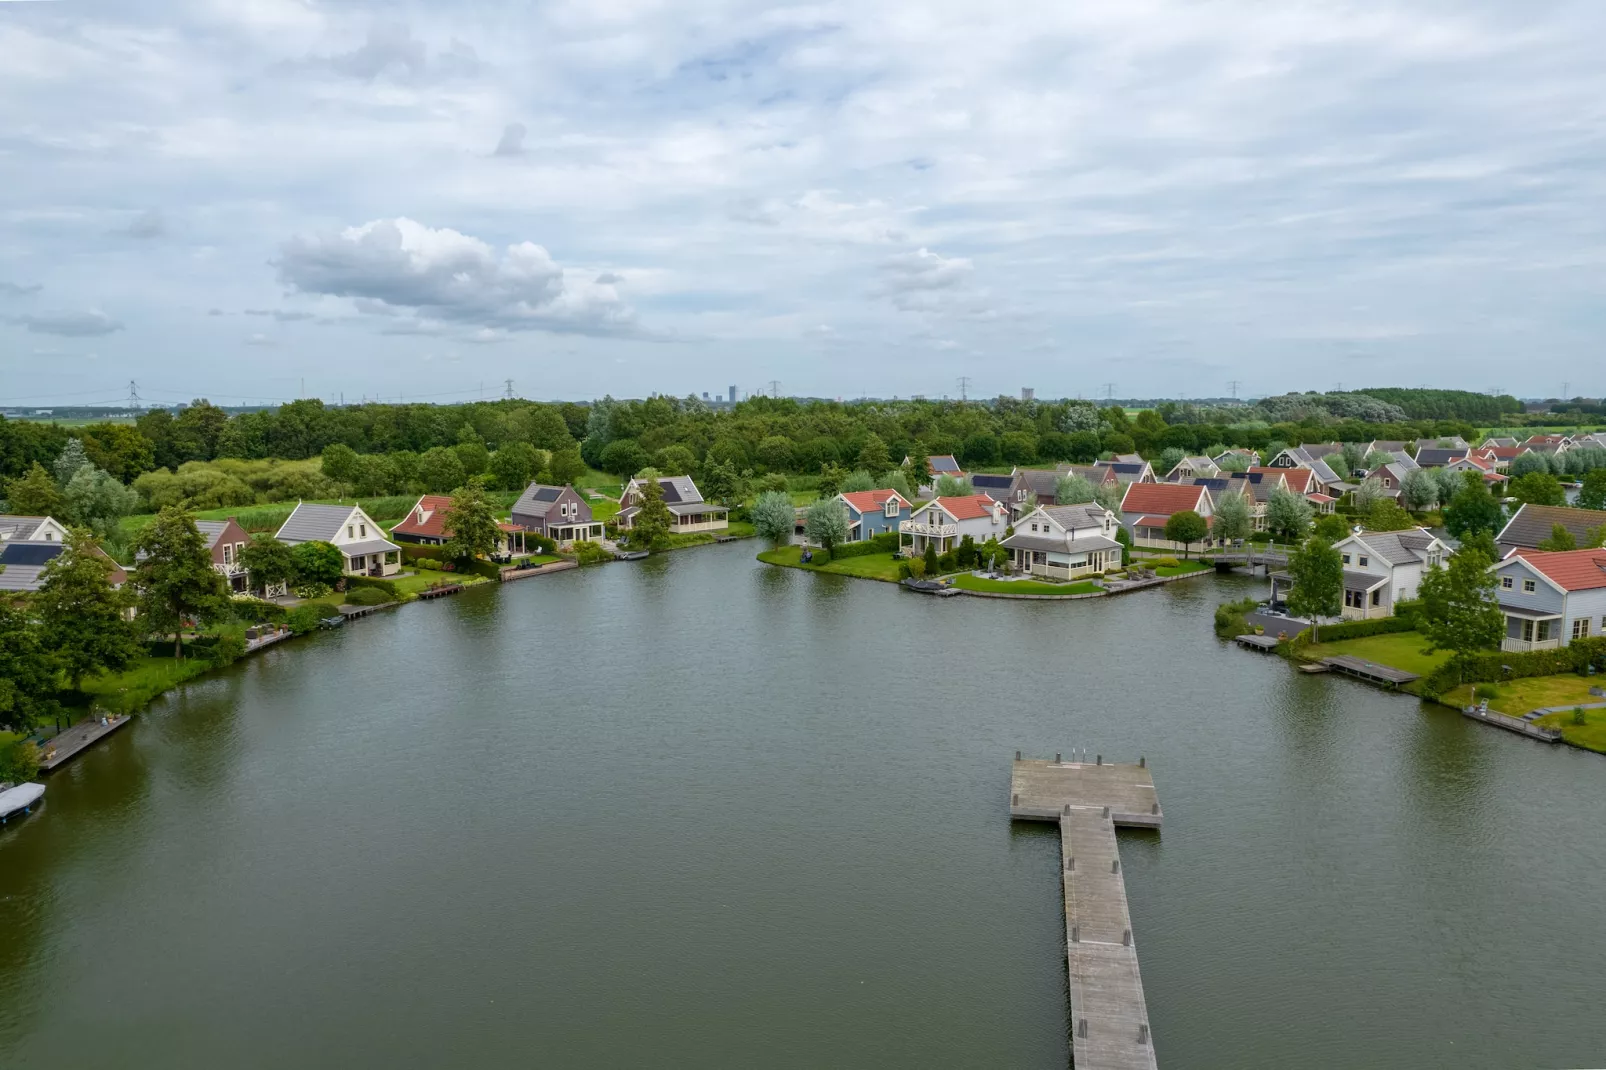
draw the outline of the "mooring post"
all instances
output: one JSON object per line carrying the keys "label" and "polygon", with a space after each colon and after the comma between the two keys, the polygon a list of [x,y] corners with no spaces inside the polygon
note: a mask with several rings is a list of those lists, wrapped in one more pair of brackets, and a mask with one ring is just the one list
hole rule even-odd
{"label": "mooring post", "polygon": [[1146,768],[1146,756],[1140,756],[1140,763],[1139,761],[1140,768]]}
{"label": "mooring post", "polygon": [[1152,805],[1151,814],[1157,816],[1159,813],[1159,808],[1157,802]]}
{"label": "mooring post", "polygon": [[1071,942],[1079,942],[1079,926],[1073,924],[1071,932]]}
{"label": "mooring post", "polygon": [[1131,946],[1131,930],[1126,928],[1123,932],[1123,946]]}
{"label": "mooring post", "polygon": [[1015,753],[1015,760],[1019,762],[1022,758],[1022,753],[1019,749]]}
{"label": "mooring post", "polygon": [[1148,1025],[1145,1023],[1139,1025],[1138,1043],[1146,1045],[1148,1041]]}
{"label": "mooring post", "polygon": [[1102,754],[1096,756],[1096,765],[1102,766]]}
{"label": "mooring post", "polygon": [[1088,1027],[1086,1018],[1079,1019],[1078,1030],[1079,1038],[1086,1039],[1088,1035]]}
{"label": "mooring post", "polygon": [[1012,794],[1012,805],[1018,806],[1019,804],[1020,798],[1019,794]]}
{"label": "mooring post", "polygon": [[1102,817],[1106,819],[1110,817],[1110,806],[1103,806]]}
{"label": "mooring post", "polygon": [[1069,816],[1071,809],[1070,804],[1066,803],[1063,809],[1063,813],[1065,816]]}
{"label": "mooring post", "polygon": [[1061,763],[1061,752],[1056,752],[1054,761],[1055,760],[1056,765]]}
{"label": "mooring post", "polygon": [[1111,873],[1118,873],[1120,865],[1119,858],[1112,860],[1112,866]]}

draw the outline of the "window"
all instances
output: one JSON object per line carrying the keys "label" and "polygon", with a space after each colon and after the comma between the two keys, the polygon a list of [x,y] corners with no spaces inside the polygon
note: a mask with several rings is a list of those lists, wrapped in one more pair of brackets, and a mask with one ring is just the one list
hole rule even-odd
{"label": "window", "polygon": [[1038,524],[1034,522],[1031,525],[1031,532],[1038,532]]}
{"label": "window", "polygon": [[1532,579],[1523,579],[1523,589],[1524,593],[1534,593],[1536,589],[1536,581]]}
{"label": "window", "polygon": [[900,506],[897,499],[888,499],[884,504],[884,516],[891,518],[896,517],[900,514]]}
{"label": "window", "polygon": [[1537,622],[1536,628],[1536,640],[1541,642],[1549,640],[1551,630],[1552,620],[1547,619]]}
{"label": "window", "polygon": [[1342,554],[1342,564],[1351,564],[1351,555],[1347,554]]}
{"label": "window", "polygon": [[354,532],[353,526],[348,524],[347,529],[347,535],[349,539],[354,537],[353,530]]}
{"label": "window", "polygon": [[1363,567],[1367,567],[1369,564],[1369,558],[1364,555],[1359,555],[1357,562],[1358,566]]}
{"label": "window", "polygon": [[1572,623],[1572,629],[1571,636],[1574,640],[1586,638],[1590,635],[1590,622],[1589,618],[1576,618]]}
{"label": "window", "polygon": [[1500,587],[1505,590],[1510,590],[1514,587],[1513,578],[1509,575],[1503,575],[1500,580]]}
{"label": "window", "polygon": [[1372,590],[1370,598],[1371,605],[1376,606],[1381,605],[1381,595],[1382,591],[1380,587],[1379,589]]}
{"label": "window", "polygon": [[363,525],[359,525],[361,538],[362,537],[366,538],[366,524],[361,524]]}
{"label": "window", "polygon": [[1346,590],[1344,593],[1344,603],[1346,607],[1355,608],[1364,608],[1364,593],[1358,591]]}
{"label": "window", "polygon": [[232,563],[231,546],[225,543],[222,547],[223,564],[228,565]]}

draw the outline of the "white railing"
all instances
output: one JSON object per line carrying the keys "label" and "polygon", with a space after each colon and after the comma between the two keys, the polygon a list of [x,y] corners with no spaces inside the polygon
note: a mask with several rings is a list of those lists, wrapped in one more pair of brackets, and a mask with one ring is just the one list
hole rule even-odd
{"label": "white railing", "polygon": [[1561,641],[1559,637],[1543,640],[1527,641],[1508,637],[1503,640],[1501,650],[1508,652],[1528,652],[1560,648]]}
{"label": "white railing", "polygon": [[248,570],[238,562],[226,563],[221,564],[214,562],[214,569],[224,576],[229,577],[243,573]]}
{"label": "white railing", "polygon": [[899,530],[902,534],[942,537],[958,535],[958,525],[930,524],[912,521],[900,521]]}

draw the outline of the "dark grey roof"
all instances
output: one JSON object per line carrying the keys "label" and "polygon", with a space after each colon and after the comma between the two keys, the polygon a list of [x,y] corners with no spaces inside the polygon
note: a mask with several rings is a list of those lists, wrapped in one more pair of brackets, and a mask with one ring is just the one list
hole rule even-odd
{"label": "dark grey roof", "polygon": [[725,513],[729,511],[726,507],[700,501],[686,502],[666,503],[671,513],[677,516],[714,513]]}
{"label": "dark grey roof", "polygon": [[930,455],[927,459],[929,467],[934,474],[952,473],[962,471],[957,459],[950,455]]}
{"label": "dark grey roof", "polygon": [[1431,467],[1447,465],[1468,455],[1469,450],[1462,448],[1441,449],[1437,448],[1418,449],[1415,460],[1419,467]]}
{"label": "dark grey roof", "polygon": [[1057,483],[1063,474],[1055,470],[1035,469],[1022,469],[1016,472],[1015,477],[1022,489],[1037,496],[1041,500],[1053,501]]}
{"label": "dark grey roof", "polygon": [[0,539],[25,539],[31,537],[47,518],[34,516],[6,515],[0,515]]}
{"label": "dark grey roof", "polygon": [[1418,450],[1439,448],[1438,443],[1442,441],[1450,443],[1450,448],[1458,448],[1463,451],[1469,449],[1469,444],[1459,436],[1441,436],[1437,438],[1417,438],[1415,445]]}
{"label": "dark grey roof", "polygon": [[972,486],[977,490],[990,489],[1008,490],[1012,488],[1015,479],[1014,475],[986,474],[973,474],[970,478]]}
{"label": "dark grey roof", "polygon": [[207,537],[208,549],[215,547],[217,543],[229,526],[227,521],[213,521],[197,520],[195,524],[197,529],[202,535]]}
{"label": "dark grey roof", "polygon": [[535,483],[531,483],[511,509],[511,513],[533,517],[544,517],[550,510],[552,505],[562,493],[563,488]]}
{"label": "dark grey roof", "polygon": [[0,545],[0,564],[7,566],[43,566],[61,554],[64,547],[63,543],[52,541],[34,541],[14,540]]}
{"label": "dark grey roof", "polygon": [[1358,538],[1378,556],[1392,565],[1421,562],[1433,538],[1430,533],[1407,530],[1396,532],[1363,532]]}
{"label": "dark grey roof", "polygon": [[381,552],[399,550],[398,546],[382,538],[377,538],[351,543],[341,544],[337,547],[347,558]]}
{"label": "dark grey roof", "polygon": [[339,534],[342,527],[357,508],[351,505],[324,505],[300,503],[275,535],[278,540],[288,543],[296,543],[312,541],[333,541]]}
{"label": "dark grey roof", "polygon": [[1548,506],[1524,504],[1510,519],[1495,540],[1502,547],[1537,548],[1539,543],[1549,539],[1553,525],[1560,524],[1573,536],[1580,546],[1584,544],[1591,530],[1606,524],[1606,512],[1563,506]]}
{"label": "dark grey roof", "polygon": [[1043,507],[1042,512],[1056,523],[1068,530],[1092,528],[1102,528],[1106,518],[1106,508],[1095,503],[1080,503],[1071,505]]}
{"label": "dark grey roof", "polygon": [[31,565],[8,565],[0,574],[0,591],[25,592],[33,592],[39,590],[42,583],[43,566]]}
{"label": "dark grey roof", "polygon": [[1356,572],[1349,570],[1343,570],[1343,577],[1345,590],[1368,591],[1388,581],[1388,576]]}
{"label": "dark grey roof", "polygon": [[1037,534],[1021,534],[1018,530],[1016,534],[1001,541],[999,545],[1012,549],[1026,549],[1049,552],[1079,553],[1120,548],[1121,543],[1101,535],[1091,536],[1070,540]]}

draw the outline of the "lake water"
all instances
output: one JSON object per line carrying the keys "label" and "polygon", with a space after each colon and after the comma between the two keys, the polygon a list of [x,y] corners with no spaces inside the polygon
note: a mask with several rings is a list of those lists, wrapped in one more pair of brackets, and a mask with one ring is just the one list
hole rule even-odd
{"label": "lake water", "polygon": [[268,651],[160,701],[128,728],[51,779],[46,810],[0,835],[0,1067],[1066,1067],[1070,1056],[1056,829],[1008,821],[1009,762],[1017,748],[1040,756],[1084,746],[1113,760],[1149,759],[1167,818],[1163,833],[1123,832],[1120,841],[1157,1053],[1163,1067],[1556,1067],[1606,1064],[1605,761],[1589,753],[1540,745],[1347,680],[1297,675],[1284,661],[1219,644],[1209,629],[1213,605],[1259,583],[1209,577],[1123,597],[1061,604],[921,598],[886,585],[761,566],[748,542],[553,576],[411,606]]}

